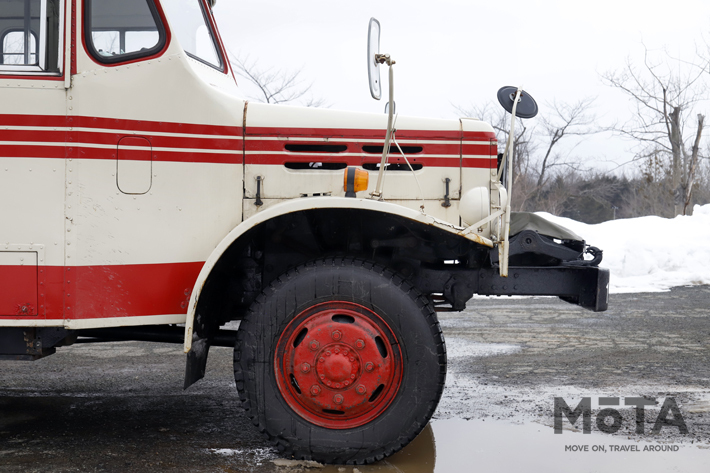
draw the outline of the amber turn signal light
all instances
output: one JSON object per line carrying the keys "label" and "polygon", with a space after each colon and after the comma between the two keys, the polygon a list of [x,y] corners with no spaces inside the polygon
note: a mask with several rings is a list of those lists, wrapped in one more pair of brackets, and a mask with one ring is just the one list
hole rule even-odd
{"label": "amber turn signal light", "polygon": [[345,170],[344,177],[344,188],[346,197],[356,197],[356,192],[367,190],[369,182],[369,174],[367,171],[354,167],[349,167]]}

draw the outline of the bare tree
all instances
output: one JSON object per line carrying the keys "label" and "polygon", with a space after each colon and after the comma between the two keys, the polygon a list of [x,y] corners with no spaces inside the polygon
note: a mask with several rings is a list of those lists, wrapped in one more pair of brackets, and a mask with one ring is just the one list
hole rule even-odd
{"label": "bare tree", "polygon": [[705,118],[703,114],[697,114],[693,132],[685,126],[691,119],[695,104],[702,99],[707,91],[705,75],[708,70],[708,62],[691,63],[663,55],[663,59],[652,60],[648,51],[645,47],[643,66],[638,67],[629,59],[621,70],[604,73],[602,78],[607,84],[618,89],[631,99],[634,105],[634,115],[627,123],[612,125],[612,130],[637,142],[638,146],[635,159],[644,161],[657,160],[660,154],[669,157],[670,184],[667,192],[673,199],[674,216],[681,212],[685,214],[690,203],[698,166],[698,158]]}
{"label": "bare tree", "polygon": [[243,57],[230,53],[229,58],[235,72],[255,86],[259,93],[249,98],[262,102],[276,104],[300,101],[300,104],[309,107],[320,107],[327,106],[325,99],[315,97],[310,93],[313,83],[305,83],[301,78],[301,70],[290,71],[271,67],[260,67],[258,60],[250,60],[248,55]]}
{"label": "bare tree", "polygon": [[596,133],[600,130],[595,126],[596,117],[590,110],[595,102],[595,97],[588,97],[571,104],[554,101],[548,105],[552,113],[542,116],[541,120],[544,131],[546,148],[544,156],[540,165],[537,183],[538,190],[545,185],[548,171],[554,167],[563,166],[578,169],[579,165],[555,149],[556,145],[565,137],[582,137]]}
{"label": "bare tree", "polygon": [[[516,123],[516,135],[513,141],[512,159],[513,181],[515,191],[512,196],[512,207],[518,210],[529,208],[552,211],[557,208],[562,198],[561,181],[555,181],[555,193],[547,189],[557,177],[556,168],[567,168],[566,170],[578,170],[583,166],[567,151],[561,151],[559,143],[565,138],[574,137],[581,139],[585,136],[599,131],[594,125],[596,118],[591,111],[595,98],[586,98],[570,104],[554,101],[548,105],[546,112],[540,114],[538,120],[541,124],[541,133],[535,133],[535,129],[529,126],[529,121],[519,119]],[[507,143],[511,115],[501,108],[487,105],[482,107],[472,107],[468,109],[461,107],[455,107],[459,112],[488,122],[495,130],[499,144],[502,148]]]}

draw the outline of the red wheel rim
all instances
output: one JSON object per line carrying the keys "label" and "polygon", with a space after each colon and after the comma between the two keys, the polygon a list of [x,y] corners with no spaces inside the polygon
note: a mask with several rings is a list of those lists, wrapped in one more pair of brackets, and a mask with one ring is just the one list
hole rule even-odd
{"label": "red wheel rim", "polygon": [[396,395],[401,383],[403,367],[401,352],[398,341],[389,326],[374,312],[360,305],[343,301],[334,301],[315,305],[298,314],[288,325],[279,339],[274,360],[277,385],[282,397],[296,413],[311,423],[333,429],[345,429],[361,426],[376,418],[389,406]]}

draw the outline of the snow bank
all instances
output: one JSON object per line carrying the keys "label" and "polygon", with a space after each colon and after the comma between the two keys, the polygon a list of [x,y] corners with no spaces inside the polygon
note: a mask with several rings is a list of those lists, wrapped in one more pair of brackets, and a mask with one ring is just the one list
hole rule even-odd
{"label": "snow bank", "polygon": [[651,216],[628,219],[621,219],[590,225],[542,212],[538,214],[551,221],[566,227],[583,237],[588,244],[601,248],[604,256],[600,266],[608,268],[611,272],[610,293],[635,292],[654,292],[665,291],[674,286],[701,284],[710,284],[710,204],[702,206],[695,205],[692,216],[678,216],[672,219]]}

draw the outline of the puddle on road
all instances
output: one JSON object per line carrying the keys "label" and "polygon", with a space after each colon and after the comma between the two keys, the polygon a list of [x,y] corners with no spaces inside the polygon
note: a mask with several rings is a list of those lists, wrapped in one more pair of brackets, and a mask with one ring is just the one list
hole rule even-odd
{"label": "puddle on road", "polygon": [[[710,447],[684,444],[641,442],[608,436],[600,433],[584,434],[565,430],[562,434],[554,434],[551,427],[533,423],[525,424],[515,424],[501,421],[448,419],[434,421],[406,448],[389,458],[377,464],[353,467],[329,465],[314,469],[301,467],[296,470],[318,473],[366,473],[375,472],[428,473],[442,473],[475,471],[556,472],[593,472],[599,471],[652,472],[659,471],[710,472]],[[644,451],[644,447],[657,449],[670,448],[676,451]],[[565,451],[566,446],[577,451]],[[285,473],[291,469],[278,468]],[[606,451],[594,451],[602,448]]]}

